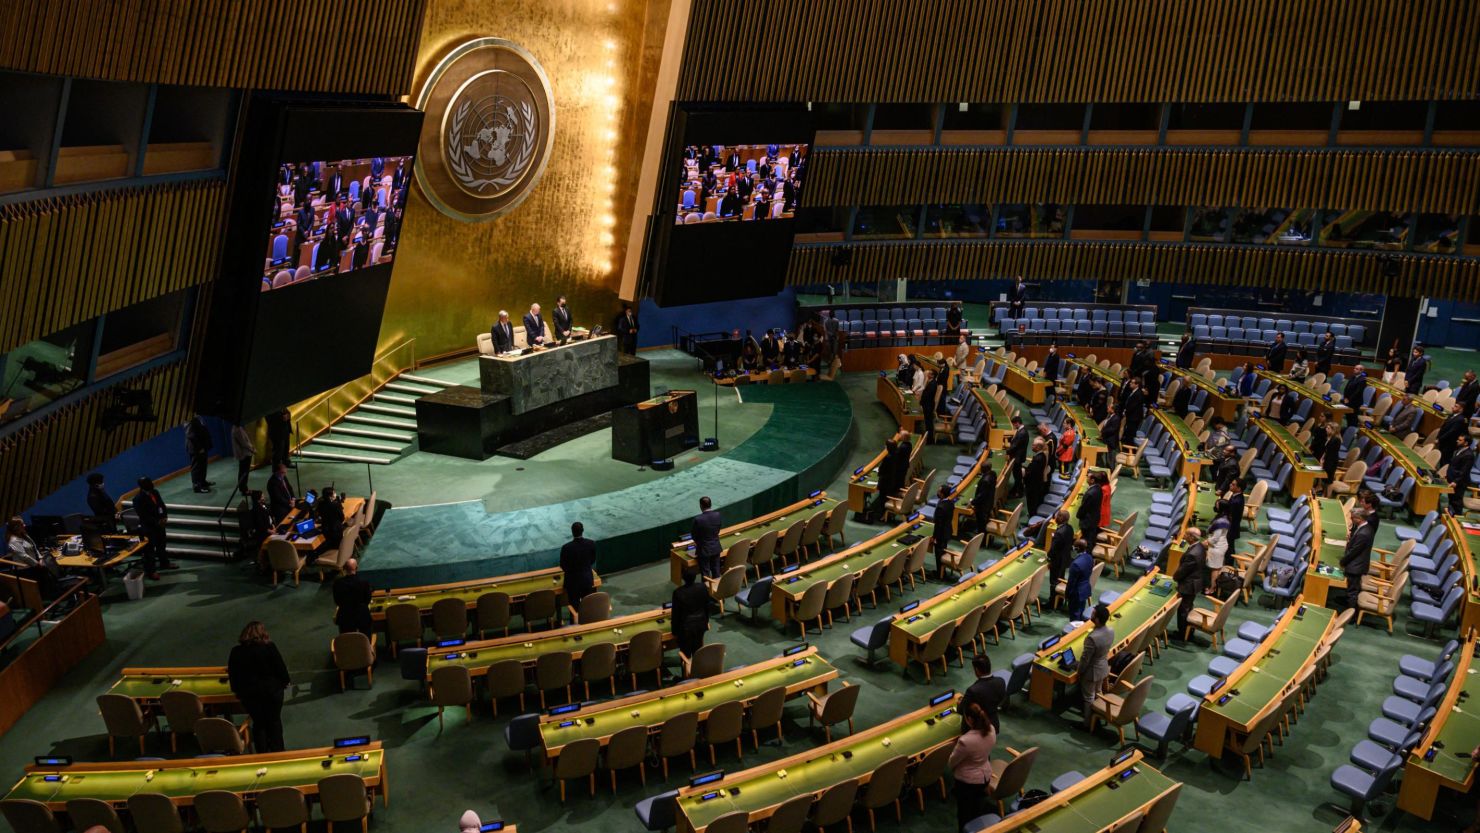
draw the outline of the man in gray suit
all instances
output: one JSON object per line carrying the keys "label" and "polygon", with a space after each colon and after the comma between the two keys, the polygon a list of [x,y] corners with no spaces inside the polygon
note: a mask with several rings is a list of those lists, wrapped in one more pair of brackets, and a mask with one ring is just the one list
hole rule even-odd
{"label": "man in gray suit", "polygon": [[1083,705],[1083,724],[1086,729],[1090,728],[1094,702],[1110,673],[1109,659],[1115,640],[1115,633],[1108,627],[1109,609],[1105,604],[1097,604],[1092,612],[1091,621],[1094,626],[1085,639],[1081,648],[1082,654],[1079,660],[1079,680]]}
{"label": "man in gray suit", "polygon": [[711,499],[707,496],[700,498],[701,513],[693,519],[690,534],[695,546],[695,554],[702,573],[706,578],[720,578],[722,549],[719,540],[719,534],[722,527],[722,520],[719,512],[712,509]]}

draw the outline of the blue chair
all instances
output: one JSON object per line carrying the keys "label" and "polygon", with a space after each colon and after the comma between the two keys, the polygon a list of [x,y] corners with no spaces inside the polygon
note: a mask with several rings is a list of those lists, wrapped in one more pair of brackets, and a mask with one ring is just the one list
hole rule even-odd
{"label": "blue chair", "polygon": [[1306,334],[1311,332],[1310,328],[1311,326],[1309,321],[1302,320],[1294,322],[1294,332],[1298,334]]}
{"label": "blue chair", "polygon": [[1352,340],[1356,344],[1364,343],[1366,334],[1366,329],[1365,325],[1356,324],[1352,324],[1347,327],[1347,334]]}
{"label": "blue chair", "polygon": [[676,820],[676,803],[678,791],[672,790],[645,798],[639,801],[633,810],[645,829],[657,833],[674,827]]}
{"label": "blue chair", "polygon": [[1396,721],[1383,717],[1373,720],[1368,726],[1368,737],[1378,743],[1392,747],[1398,747],[1414,731],[1419,727],[1426,726],[1437,712],[1436,708],[1430,707],[1421,713],[1419,721],[1412,725]]}
{"label": "blue chair", "polygon": [[695,193],[691,190],[685,190],[682,199],[682,207],[685,209],[692,209],[695,207],[696,199]]}
{"label": "blue chair", "polygon": [[1440,652],[1437,660],[1427,660],[1414,655],[1405,655],[1399,659],[1399,671],[1404,675],[1431,683],[1435,681],[1439,672],[1458,650],[1460,643],[1456,640],[1450,640]]}
{"label": "blue chair", "polygon": [[1371,773],[1349,764],[1340,766],[1333,773],[1330,780],[1331,786],[1352,799],[1351,814],[1360,819],[1367,802],[1375,799],[1385,793],[1391,781],[1402,765],[1402,757],[1394,756],[1395,763],[1376,773]]}
{"label": "blue chair", "polygon": [[1197,313],[1191,315],[1189,324],[1193,327],[1195,331],[1198,326],[1207,326],[1208,316],[1205,314]]}
{"label": "blue chair", "polygon": [[399,649],[397,658],[399,662],[401,678],[405,680],[414,681],[423,686],[427,679],[427,649],[416,647]]}
{"label": "blue chair", "polygon": [[988,813],[971,820],[963,828],[964,833],[979,833],[979,831],[985,830],[1001,822],[1002,818],[995,814]]}
{"label": "blue chair", "polygon": [[1419,726],[1422,715],[1429,709],[1434,707],[1443,696],[1448,687],[1446,681],[1439,681],[1430,685],[1428,691],[1422,701],[1416,702],[1405,697],[1391,696],[1385,699],[1381,707],[1383,716],[1398,723],[1414,727]]}
{"label": "blue chair", "polygon": [[1107,320],[1111,322],[1124,321],[1124,311],[1120,310],[1110,310],[1107,315]]}
{"label": "blue chair", "polygon": [[1140,322],[1144,325],[1148,324],[1155,325],[1155,313],[1150,310],[1143,310],[1139,311]]}
{"label": "blue chair", "polygon": [[850,641],[857,646],[866,650],[867,655],[864,661],[867,666],[872,667],[876,664],[876,652],[888,645],[890,627],[893,621],[893,615],[883,618],[872,624],[855,629],[850,635]]}
{"label": "blue chair", "polygon": [[1222,679],[1207,675],[1197,675],[1187,684],[1187,689],[1190,693],[1199,698],[1204,698],[1212,691],[1214,686]]}
{"label": "blue chair", "polygon": [[1225,326],[1225,316],[1221,314],[1209,314],[1207,317],[1207,323],[1210,327]]}
{"label": "blue chair", "polygon": [[288,244],[288,239],[286,235],[280,234],[274,237],[272,253],[273,265],[279,265],[287,261],[288,256],[287,252]]}
{"label": "blue chair", "polygon": [[1209,340],[1211,336],[1211,332],[1209,327],[1205,325],[1195,325],[1193,328],[1194,339],[1201,342],[1205,342]]}
{"label": "blue chair", "polygon": [[360,182],[357,180],[351,180],[349,186],[349,202],[357,202],[360,197]]}
{"label": "blue chair", "polygon": [[1185,699],[1177,710],[1172,710],[1170,700],[1167,706],[1167,711],[1162,713],[1152,712],[1143,713],[1135,722],[1138,736],[1153,738],[1157,743],[1156,752],[1157,758],[1165,758],[1171,741],[1184,739],[1198,707],[1198,702],[1182,695]]}
{"label": "blue chair", "polygon": [[1076,784],[1085,780],[1086,776],[1076,770],[1070,770],[1060,775],[1053,780],[1050,785],[1050,792],[1054,794],[1070,788]]}
{"label": "blue chair", "polygon": [[1333,323],[1328,326],[1328,330],[1338,337],[1349,334],[1348,325],[1341,323]]}
{"label": "blue chair", "polygon": [[1272,629],[1254,622],[1245,622],[1239,626],[1237,633],[1238,638],[1257,643],[1262,641]]}
{"label": "blue chair", "polygon": [[1045,308],[1043,312],[1043,318],[1046,320],[1058,320],[1060,316],[1060,312],[1058,308]]}
{"label": "blue chair", "polygon": [[1364,739],[1354,746],[1349,756],[1351,763],[1369,772],[1378,772],[1390,765],[1394,754],[1404,758],[1423,736],[1422,732],[1416,731],[1410,733],[1397,748],[1392,748],[1369,739]]}
{"label": "blue chair", "polygon": [[1448,679],[1454,668],[1453,660],[1448,660],[1436,670],[1436,676],[1431,680],[1424,680],[1400,674],[1395,678],[1392,684],[1392,691],[1394,695],[1416,702],[1422,703],[1429,693],[1431,686]]}
{"label": "blue chair", "polygon": [[774,580],[774,576],[767,576],[756,581],[743,589],[734,597],[739,605],[750,610],[753,620],[756,616],[759,608],[770,603],[770,588]]}
{"label": "blue chair", "polygon": [[1443,625],[1453,616],[1463,592],[1463,588],[1457,583],[1449,587],[1440,604],[1436,605],[1416,600],[1411,606],[1410,611],[1411,618],[1425,624],[1426,634]]}
{"label": "blue chair", "polygon": [[527,764],[532,766],[531,752],[542,745],[539,727],[541,714],[537,713],[527,713],[514,716],[504,728],[504,737],[508,748],[512,751],[521,752],[525,754]]}
{"label": "blue chair", "polygon": [[994,671],[992,676],[1003,681],[1005,686],[1004,706],[1008,703],[1013,696],[1022,692],[1027,684],[1032,665],[1037,655],[1033,653],[1024,653],[1014,658],[1010,669],[1005,669]]}

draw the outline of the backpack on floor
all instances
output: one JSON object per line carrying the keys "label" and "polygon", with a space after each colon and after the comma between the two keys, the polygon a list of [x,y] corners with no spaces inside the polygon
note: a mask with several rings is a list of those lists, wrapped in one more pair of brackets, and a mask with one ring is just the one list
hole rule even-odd
{"label": "backpack on floor", "polygon": [[1229,600],[1238,594],[1242,588],[1242,582],[1238,576],[1230,572],[1222,571],[1215,577],[1212,595],[1221,600]]}

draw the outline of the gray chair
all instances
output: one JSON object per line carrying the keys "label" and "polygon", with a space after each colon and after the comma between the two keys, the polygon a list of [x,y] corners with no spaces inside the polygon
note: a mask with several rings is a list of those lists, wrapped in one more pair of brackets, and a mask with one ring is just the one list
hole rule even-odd
{"label": "gray chair", "polygon": [[863,626],[854,630],[850,635],[850,641],[855,645],[866,650],[867,654],[863,661],[866,666],[873,667],[877,661],[876,652],[887,647],[889,635],[894,618],[892,615],[883,618],[872,624]]}
{"label": "gray chair", "polygon": [[293,787],[274,787],[259,793],[256,798],[256,807],[263,827],[269,830],[292,827],[298,828],[301,833],[306,833],[310,813],[306,798],[301,791]]}
{"label": "gray chair", "polygon": [[1183,739],[1191,725],[1198,703],[1189,699],[1182,707],[1170,714],[1163,712],[1153,712],[1140,715],[1136,720],[1136,728],[1139,735],[1147,736],[1157,741],[1156,756],[1165,759],[1170,741]]}
{"label": "gray chair", "polygon": [[158,793],[136,793],[127,799],[127,809],[135,829],[152,833],[183,833],[184,825],[178,809],[168,796]]}
{"label": "gray chair", "polygon": [[363,779],[358,775],[351,773],[341,773],[321,779],[317,784],[322,814],[329,823],[360,821],[363,832],[368,829],[368,819],[371,809],[370,798]]}
{"label": "gray chair", "polygon": [[244,833],[252,824],[252,819],[240,795],[226,790],[206,790],[195,795],[193,801],[194,809],[198,820],[206,833]]}
{"label": "gray chair", "polygon": [[60,827],[53,814],[46,804],[28,799],[0,799],[0,815],[3,815],[16,833],[60,833]]}
{"label": "gray chair", "polygon": [[654,833],[674,828],[676,805],[678,790],[672,790],[642,799],[635,806],[634,811],[645,829]]}
{"label": "gray chair", "polygon": [[734,811],[720,816],[709,822],[706,826],[706,833],[746,833],[749,829],[749,814],[745,811]]}

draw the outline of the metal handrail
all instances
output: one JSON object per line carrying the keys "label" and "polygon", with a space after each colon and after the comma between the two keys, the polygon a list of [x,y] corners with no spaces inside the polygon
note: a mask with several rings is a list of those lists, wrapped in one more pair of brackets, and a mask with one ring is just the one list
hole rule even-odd
{"label": "metal handrail", "polygon": [[[365,376],[358,377],[312,399],[293,416],[293,432],[299,435],[298,441],[290,447],[296,451],[333,425],[337,420],[372,397],[389,381],[374,385],[368,393],[357,399],[336,416],[330,406],[336,396],[352,386],[363,384],[367,378],[372,380],[382,368],[382,362],[404,348],[410,347],[410,363],[390,365],[396,375],[416,367],[415,338],[411,338],[381,352],[373,359],[371,372]],[[323,407],[323,427],[305,437],[302,435],[301,424]]]}

